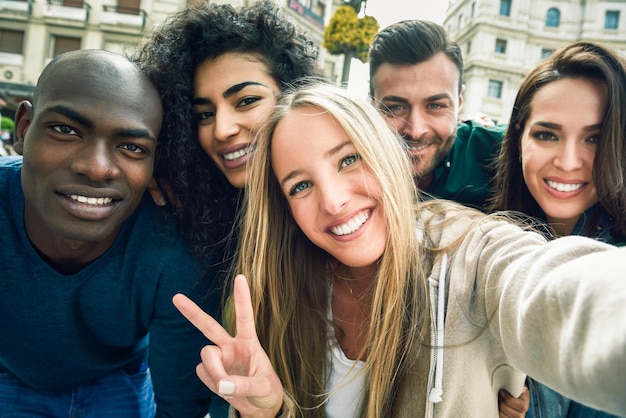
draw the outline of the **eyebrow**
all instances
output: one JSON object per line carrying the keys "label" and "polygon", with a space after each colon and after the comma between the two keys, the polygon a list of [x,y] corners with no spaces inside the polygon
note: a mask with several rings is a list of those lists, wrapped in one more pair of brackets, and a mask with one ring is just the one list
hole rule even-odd
{"label": "eyebrow", "polygon": [[51,112],[58,113],[83,125],[91,129],[94,125],[92,120],[86,117],[80,113],[66,106],[61,105],[57,105],[43,110],[46,112]]}
{"label": "eyebrow", "polygon": [[157,139],[152,135],[150,134],[148,130],[142,129],[118,129],[115,136],[125,138],[131,138],[139,139],[144,138],[156,143]]}
{"label": "eyebrow", "polygon": [[[44,110],[50,112],[58,113],[90,129],[94,128],[94,122],[90,119],[69,107],[62,105],[57,105]],[[115,135],[118,137],[131,138],[146,138],[156,143],[157,139],[149,133],[149,131],[145,129],[135,128],[120,128],[115,131]]]}
{"label": "eyebrow", "polygon": [[[353,143],[350,141],[346,141],[341,143],[324,153],[325,158],[329,158],[338,153],[341,149]],[[294,170],[285,176],[280,182],[281,188],[288,181],[300,174],[302,170]]]}
{"label": "eyebrow", "polygon": [[[221,95],[225,98],[231,97],[233,95],[239,92],[245,88],[249,86],[259,86],[264,87],[269,89],[269,87],[263,83],[251,81],[241,82],[230,87]],[[209,99],[201,97],[192,99],[192,104],[197,105],[206,105],[214,103]]]}
{"label": "eyebrow", "polygon": [[[562,129],[561,125],[549,122],[540,121],[532,124],[531,127],[535,126],[539,126],[551,129],[558,130]],[[598,124],[586,126],[582,129],[585,131],[593,131],[598,130],[602,128],[602,124],[600,123]]]}
{"label": "eyebrow", "polygon": [[[445,99],[450,101],[454,99],[450,96],[451,95],[444,93],[440,93],[442,94],[438,94],[427,97],[424,101],[429,102]],[[408,99],[398,96],[386,96],[381,99],[382,102],[389,101],[405,103],[408,103]]]}

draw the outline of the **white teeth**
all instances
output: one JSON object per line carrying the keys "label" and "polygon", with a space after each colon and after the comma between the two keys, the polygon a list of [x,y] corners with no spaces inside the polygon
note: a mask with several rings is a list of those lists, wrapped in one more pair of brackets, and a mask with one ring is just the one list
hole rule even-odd
{"label": "white teeth", "polygon": [[546,180],[547,184],[552,188],[558,191],[563,192],[572,192],[577,190],[583,187],[584,183],[572,184],[564,184],[555,182],[550,180]]}
{"label": "white teeth", "polygon": [[406,141],[409,150],[413,150],[417,151],[421,150],[425,148],[430,144],[421,143],[417,143]]}
{"label": "white teeth", "polygon": [[355,232],[366,222],[369,217],[369,211],[364,211],[357,215],[348,222],[346,224],[340,225],[330,228],[331,232],[336,235],[341,236],[347,235]]}
{"label": "white teeth", "polygon": [[104,197],[97,198],[93,197],[89,197],[78,195],[70,195],[70,198],[77,201],[81,203],[85,203],[91,205],[105,205],[111,203],[113,199],[112,198]]}
{"label": "white teeth", "polygon": [[230,153],[225,154],[224,153],[223,158],[228,161],[232,161],[238,159],[251,153],[255,148],[255,144],[251,144],[246,147],[237,151]]}

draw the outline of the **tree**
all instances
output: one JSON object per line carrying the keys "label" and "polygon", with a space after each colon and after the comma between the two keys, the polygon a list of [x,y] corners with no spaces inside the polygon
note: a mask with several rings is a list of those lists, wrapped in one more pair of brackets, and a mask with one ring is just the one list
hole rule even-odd
{"label": "tree", "polygon": [[370,16],[365,16],[358,19],[358,9],[359,11],[364,0],[350,0],[336,10],[324,32],[324,38],[323,45],[331,55],[344,55],[344,62],[342,78],[342,83],[347,82],[349,77],[350,65],[352,58],[357,58],[363,62],[367,62],[369,48],[379,28],[378,23],[374,17]]}

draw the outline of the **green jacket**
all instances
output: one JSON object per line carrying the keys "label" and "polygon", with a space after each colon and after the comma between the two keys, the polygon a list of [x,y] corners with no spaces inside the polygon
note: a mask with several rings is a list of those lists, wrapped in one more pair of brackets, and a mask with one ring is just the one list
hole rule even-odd
{"label": "green jacket", "polygon": [[486,201],[493,188],[493,179],[495,175],[495,163],[499,153],[503,137],[506,129],[506,125],[499,125],[494,128],[486,128],[472,121],[459,123],[456,139],[451,149],[440,166],[435,169],[433,181],[424,192],[433,197],[452,200],[462,204],[484,210],[487,206]]}

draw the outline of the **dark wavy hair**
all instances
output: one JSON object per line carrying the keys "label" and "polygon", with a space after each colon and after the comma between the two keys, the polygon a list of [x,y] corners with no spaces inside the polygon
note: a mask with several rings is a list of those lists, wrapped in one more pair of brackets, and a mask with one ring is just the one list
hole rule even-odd
{"label": "dark wavy hair", "polygon": [[[533,98],[540,89],[552,82],[566,78],[579,78],[595,80],[605,83],[608,89],[607,104],[593,166],[593,177],[600,204],[615,219],[612,236],[622,239],[626,237],[626,121],[624,115],[624,106],[626,102],[626,66],[624,60],[614,51],[596,42],[579,41],[560,48],[534,68],[522,82],[515,100],[508,129],[503,141],[501,152],[498,160],[494,194],[491,201],[493,210],[512,210],[519,211],[531,216],[544,219],[545,215],[529,191],[523,178],[519,146],[526,123],[530,115]],[[589,236],[595,227],[593,220],[582,233]]]}
{"label": "dark wavy hair", "polygon": [[201,147],[197,135],[197,125],[192,106],[194,73],[201,63],[229,53],[252,53],[267,66],[270,73],[282,89],[305,77],[322,77],[317,65],[317,49],[282,13],[274,2],[265,0],[248,7],[235,9],[232,5],[203,2],[189,7],[173,15],[150,35],[140,49],[131,57],[155,84],[162,97],[164,118],[155,170],[155,179],[171,189],[168,199],[178,221],[180,231],[201,256],[216,250],[218,257],[228,256],[233,246],[228,244],[240,204],[241,190],[232,186]]}

